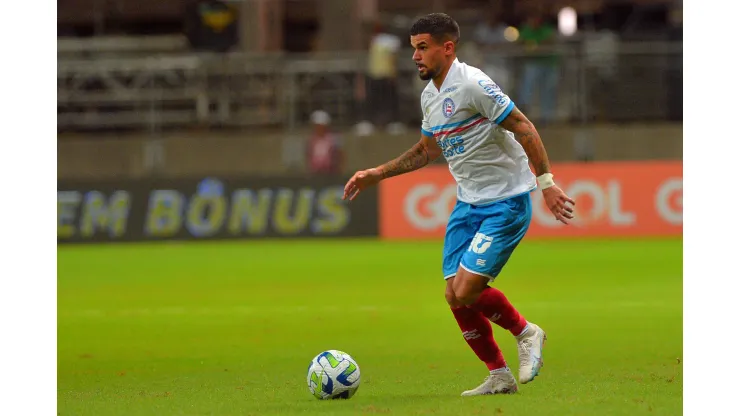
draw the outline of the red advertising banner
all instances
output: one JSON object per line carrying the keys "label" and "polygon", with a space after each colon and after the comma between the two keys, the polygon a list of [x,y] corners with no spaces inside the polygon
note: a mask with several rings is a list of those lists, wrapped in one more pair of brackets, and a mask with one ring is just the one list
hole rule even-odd
{"label": "red advertising banner", "polygon": [[[576,218],[568,227],[557,221],[546,207],[540,190],[532,192],[533,216],[527,237],[601,237],[624,236],[681,236],[683,229],[682,202],[683,190],[681,161],[665,162],[617,162],[560,164],[552,166],[556,182],[576,203],[575,212]],[[391,239],[416,238],[443,238],[448,217],[456,201],[456,185],[446,166],[430,166],[423,169],[384,181],[380,185],[380,237]]]}

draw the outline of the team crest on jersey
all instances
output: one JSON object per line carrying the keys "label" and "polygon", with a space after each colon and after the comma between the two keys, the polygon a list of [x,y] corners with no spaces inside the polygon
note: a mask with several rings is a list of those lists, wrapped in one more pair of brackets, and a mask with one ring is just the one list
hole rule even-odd
{"label": "team crest on jersey", "polygon": [[450,98],[446,98],[443,102],[442,105],[442,109],[443,115],[447,118],[451,117],[454,114],[455,110],[455,105],[454,101]]}

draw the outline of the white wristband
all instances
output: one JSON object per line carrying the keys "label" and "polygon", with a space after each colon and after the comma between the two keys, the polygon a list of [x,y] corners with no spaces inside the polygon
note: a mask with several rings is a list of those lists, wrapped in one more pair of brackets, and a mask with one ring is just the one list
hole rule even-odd
{"label": "white wristband", "polygon": [[546,173],[537,177],[537,181],[538,185],[542,190],[546,189],[555,185],[554,181],[553,180],[553,174],[551,173]]}

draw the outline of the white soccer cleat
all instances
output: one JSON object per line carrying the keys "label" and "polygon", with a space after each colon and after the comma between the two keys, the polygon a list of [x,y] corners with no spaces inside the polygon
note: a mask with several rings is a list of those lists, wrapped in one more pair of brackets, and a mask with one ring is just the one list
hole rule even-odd
{"label": "white soccer cleat", "polygon": [[519,363],[519,382],[525,384],[532,381],[539,373],[544,364],[542,350],[547,337],[545,332],[538,325],[528,322],[528,326],[523,334],[517,336]]}
{"label": "white soccer cleat", "polygon": [[496,370],[495,370],[488,376],[480,386],[472,390],[464,391],[460,396],[473,396],[499,394],[512,394],[518,392],[518,387],[515,378],[508,367]]}

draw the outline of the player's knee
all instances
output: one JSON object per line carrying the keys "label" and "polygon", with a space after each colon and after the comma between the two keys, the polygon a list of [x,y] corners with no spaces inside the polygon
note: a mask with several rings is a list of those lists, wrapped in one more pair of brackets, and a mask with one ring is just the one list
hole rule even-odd
{"label": "player's knee", "polygon": [[448,304],[452,307],[455,307],[457,302],[452,285],[452,281],[448,281],[445,290],[445,299]]}
{"label": "player's knee", "polygon": [[476,302],[482,291],[475,285],[470,284],[467,282],[461,281],[458,285],[454,286],[454,298],[460,303],[465,306],[470,305]]}
{"label": "player's knee", "polygon": [[445,292],[445,298],[447,302],[450,307],[455,308],[466,306],[456,298],[454,291],[450,288],[448,288]]}
{"label": "player's knee", "polygon": [[452,286],[454,293],[456,299],[464,305],[471,305],[477,301],[488,282],[488,279],[484,276],[469,272],[466,270],[460,270],[453,283]]}
{"label": "player's knee", "polygon": [[476,302],[481,292],[470,289],[464,289],[455,293],[455,297],[457,301],[466,306],[471,305]]}
{"label": "player's knee", "polygon": [[445,291],[445,298],[448,304],[452,308],[457,308],[466,306],[456,298],[454,288],[455,278],[453,277],[447,280]]}

